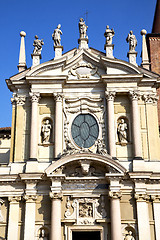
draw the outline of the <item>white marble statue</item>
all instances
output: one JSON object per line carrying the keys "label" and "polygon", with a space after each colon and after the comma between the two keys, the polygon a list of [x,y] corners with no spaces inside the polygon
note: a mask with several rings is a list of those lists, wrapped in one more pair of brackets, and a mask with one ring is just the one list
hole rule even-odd
{"label": "white marble statue", "polygon": [[38,37],[36,34],[35,39],[33,43],[34,48],[33,53],[33,54],[37,54],[40,55],[42,50],[42,45],[44,45],[43,38],[42,40],[38,39]]}
{"label": "white marble statue", "polygon": [[115,33],[112,27],[112,29],[109,29],[109,27],[107,24],[106,29],[104,35],[106,39],[106,45],[111,45],[112,44],[112,40],[115,34]]}
{"label": "white marble statue", "polygon": [[39,239],[40,240],[48,240],[47,236],[46,238],[45,230],[43,229],[42,228],[41,233]]}
{"label": "white marble statue", "polygon": [[52,35],[52,39],[54,40],[54,46],[61,46],[61,39],[62,31],[60,30],[61,26],[61,24],[58,24],[57,28],[55,29]]}
{"label": "white marble statue", "polygon": [[123,118],[122,118],[118,124],[117,130],[118,134],[118,138],[120,143],[127,143],[128,142],[127,137],[128,137],[127,134],[127,122],[126,124]]}
{"label": "white marble statue", "polygon": [[50,141],[51,129],[52,127],[48,119],[47,120],[46,119],[42,125],[41,134],[42,132],[42,143],[49,143]]}
{"label": "white marble statue", "polygon": [[133,36],[133,31],[130,31],[130,32],[127,37],[126,40],[128,44],[129,42],[129,51],[134,52],[135,52],[135,49],[137,45],[137,40],[135,36],[134,34]]}
{"label": "white marble statue", "polygon": [[88,27],[85,23],[85,22],[83,18],[80,18],[79,23],[79,27],[80,39],[83,38],[88,38],[87,33],[87,29]]}
{"label": "white marble statue", "polygon": [[124,240],[135,240],[135,239],[132,234],[133,234],[132,231],[129,231],[127,235],[125,236]]}

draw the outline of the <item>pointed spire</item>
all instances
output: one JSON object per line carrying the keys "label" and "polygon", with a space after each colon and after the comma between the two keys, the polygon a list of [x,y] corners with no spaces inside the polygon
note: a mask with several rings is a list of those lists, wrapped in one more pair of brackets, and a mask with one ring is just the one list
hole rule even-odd
{"label": "pointed spire", "polygon": [[160,33],[160,0],[157,0],[157,2],[155,12],[153,25],[152,29],[152,33]]}
{"label": "pointed spire", "polygon": [[147,32],[144,28],[142,31],[141,29],[142,41],[142,61],[141,65],[144,69],[145,68],[149,70],[150,69],[150,65],[149,60],[147,46],[146,41],[146,37],[145,37],[147,33]]}
{"label": "pointed spire", "polygon": [[26,68],[26,62],[25,47],[25,42],[24,37],[25,39],[26,33],[23,31],[20,32],[21,40],[20,48],[19,59],[19,65],[17,66],[19,71],[20,72],[25,70]]}

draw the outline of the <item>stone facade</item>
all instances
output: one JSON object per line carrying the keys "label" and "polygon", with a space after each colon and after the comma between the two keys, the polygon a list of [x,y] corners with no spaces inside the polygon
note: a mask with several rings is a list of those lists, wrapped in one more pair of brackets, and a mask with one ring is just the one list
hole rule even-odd
{"label": "stone facade", "polygon": [[[80,31],[79,48],[62,54],[63,47],[54,43],[55,58],[47,62],[40,64],[41,52],[33,56],[33,67],[26,69],[24,39],[26,33],[21,34],[21,41],[19,69],[19,73],[6,80],[9,89],[13,92],[12,103],[12,125],[11,140],[1,139],[0,153],[3,153],[3,146],[7,147],[10,140],[10,155],[0,155],[0,235],[2,239],[14,240],[25,239],[36,240],[40,239],[51,240],[81,240],[86,238],[100,240],[160,240],[160,156],[157,105],[157,94],[156,89],[159,84],[159,75],[140,67],[136,63],[136,54],[135,49],[127,54],[134,53],[134,62],[130,61],[133,58],[129,55],[129,62],[124,61],[114,58],[113,53],[114,46],[112,40],[115,32],[107,27],[107,34],[111,32],[111,43],[106,39],[105,49],[106,53],[88,47],[87,26],[82,18],[79,24]],[[36,58],[39,64],[35,63]]]}

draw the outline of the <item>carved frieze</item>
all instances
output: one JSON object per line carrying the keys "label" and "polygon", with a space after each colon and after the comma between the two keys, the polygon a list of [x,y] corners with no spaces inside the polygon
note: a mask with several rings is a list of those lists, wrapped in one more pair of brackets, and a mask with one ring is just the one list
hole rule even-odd
{"label": "carved frieze", "polygon": [[93,66],[91,63],[87,63],[83,62],[84,63],[78,63],[73,67],[69,70],[68,74],[74,76],[76,76],[78,80],[79,79],[86,78],[90,78],[90,77],[95,75],[96,73],[99,77],[100,75],[98,71],[98,68]]}

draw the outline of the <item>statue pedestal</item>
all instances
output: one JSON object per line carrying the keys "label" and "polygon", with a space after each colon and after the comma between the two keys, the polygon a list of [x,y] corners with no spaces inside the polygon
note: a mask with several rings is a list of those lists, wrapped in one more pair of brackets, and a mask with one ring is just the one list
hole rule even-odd
{"label": "statue pedestal", "polygon": [[57,59],[61,57],[62,56],[63,46],[54,46],[55,56],[54,60],[55,59]]}
{"label": "statue pedestal", "polygon": [[41,54],[39,54],[33,53],[32,55],[31,53],[32,59],[32,67],[34,67],[40,64]]}
{"label": "statue pedestal", "polygon": [[79,49],[88,49],[89,48],[88,45],[88,38],[80,38],[79,40],[78,38]]}
{"label": "statue pedestal", "polygon": [[114,44],[109,44],[111,45],[105,44],[104,49],[105,51],[106,49],[106,57],[110,58],[114,58],[113,54]]}
{"label": "statue pedestal", "polygon": [[130,63],[137,66],[136,59],[137,56],[137,52],[135,51],[129,51],[127,54],[128,60],[129,58],[129,63]]}

